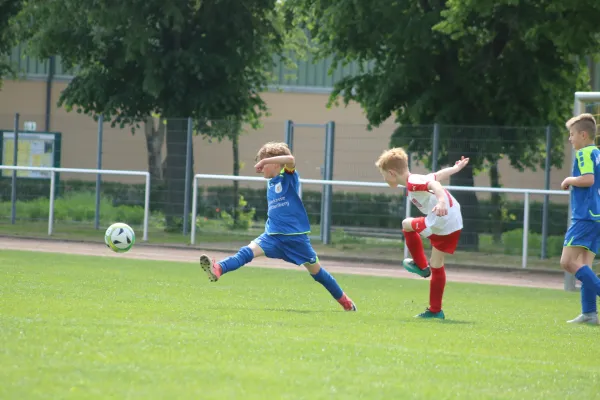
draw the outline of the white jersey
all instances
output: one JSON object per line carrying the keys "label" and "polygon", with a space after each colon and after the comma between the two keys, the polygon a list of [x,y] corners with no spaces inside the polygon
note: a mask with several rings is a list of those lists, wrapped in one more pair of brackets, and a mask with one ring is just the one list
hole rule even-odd
{"label": "white jersey", "polygon": [[410,174],[407,180],[407,187],[409,200],[425,215],[425,222],[426,228],[421,233],[421,235],[427,237],[432,234],[439,235],[448,235],[463,228],[463,223],[460,205],[457,201],[446,189],[448,213],[444,216],[437,216],[432,211],[438,202],[436,197],[431,190],[428,189],[428,183],[437,179],[434,173],[426,175]]}

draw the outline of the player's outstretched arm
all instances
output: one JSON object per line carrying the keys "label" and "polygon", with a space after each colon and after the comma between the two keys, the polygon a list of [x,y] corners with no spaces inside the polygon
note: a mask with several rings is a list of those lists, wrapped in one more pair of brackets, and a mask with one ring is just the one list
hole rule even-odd
{"label": "player's outstretched arm", "polygon": [[571,186],[578,187],[591,187],[595,182],[594,174],[590,173],[576,177],[568,177],[562,182],[561,187],[564,190],[568,190]]}
{"label": "player's outstretched arm", "polygon": [[436,179],[437,181],[441,181],[446,179],[455,174],[464,168],[469,162],[469,158],[465,158],[463,155],[460,160],[455,162],[455,165],[451,167],[445,168],[435,173]]}

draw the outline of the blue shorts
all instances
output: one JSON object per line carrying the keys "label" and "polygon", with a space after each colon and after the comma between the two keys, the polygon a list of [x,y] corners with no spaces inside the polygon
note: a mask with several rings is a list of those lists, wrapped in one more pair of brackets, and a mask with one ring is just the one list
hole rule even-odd
{"label": "blue shorts", "polygon": [[595,254],[598,254],[598,248],[600,232],[600,222],[585,220],[575,220],[571,225],[566,233],[563,246],[568,247],[583,247]]}
{"label": "blue shorts", "polygon": [[295,235],[270,235],[264,233],[253,241],[263,250],[266,257],[276,259],[281,259],[296,265],[302,265],[306,263],[313,264],[317,263],[317,256],[310,242],[309,236],[305,234]]}

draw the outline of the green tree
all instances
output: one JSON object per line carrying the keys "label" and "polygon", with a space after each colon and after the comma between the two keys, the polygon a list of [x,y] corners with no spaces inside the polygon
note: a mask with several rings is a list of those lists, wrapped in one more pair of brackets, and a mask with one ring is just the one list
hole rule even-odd
{"label": "green tree", "polygon": [[[0,3],[0,54],[9,55],[16,43],[17,34],[17,29],[15,29],[15,17],[20,12],[23,2],[22,0],[5,0]],[[15,68],[5,56],[0,59],[0,89],[2,86],[2,79],[8,76],[15,76]]]}
{"label": "green tree", "polygon": [[[256,130],[262,127],[260,117],[269,115],[268,109],[264,103],[258,107],[259,113],[248,110],[216,120],[209,120],[205,119],[195,121],[196,132],[204,137],[221,141],[225,139],[230,140],[232,145],[233,165],[232,171],[234,176],[239,176],[242,163],[239,156],[239,136],[247,132],[245,127]],[[282,2],[277,2],[276,11],[273,17],[274,22],[283,36],[283,45],[281,54],[274,54],[278,62],[284,64],[287,69],[292,71],[297,70],[297,61],[306,59],[307,54],[313,49],[304,30],[300,27],[295,19],[286,19],[286,14]],[[232,228],[240,227],[245,229],[245,224],[240,222],[240,215],[243,211],[239,205],[245,201],[239,201],[239,181],[233,181],[233,191]],[[266,69],[262,71],[267,81],[274,83],[278,79],[273,74],[272,69]],[[289,73],[285,79],[296,79],[295,73]]]}
{"label": "green tree", "polygon": [[61,95],[59,104],[93,116],[101,114],[114,124],[128,125],[146,121],[150,115],[158,114],[166,120],[166,206],[167,226],[171,228],[183,213],[187,118],[215,120],[233,115],[251,114],[257,119],[265,106],[259,94],[268,83],[264,70],[270,70],[273,62],[272,54],[281,52],[283,39],[280,22],[276,12],[276,0],[224,0],[218,1],[133,0],[125,2],[70,0],[59,1],[28,0],[21,16],[22,37],[27,40],[32,54],[41,58],[59,54],[67,68],[77,68],[76,76]]}
{"label": "green tree", "polygon": [[[356,76],[345,78],[336,84],[331,101],[342,96],[345,103],[355,101],[361,104],[370,123],[375,127],[392,115],[400,126],[392,137],[392,144],[405,146],[422,158],[431,151],[431,126],[416,128],[407,125],[440,123],[447,126],[441,130],[440,163],[449,163],[463,155],[471,157],[472,164],[451,179],[451,185],[473,185],[474,170],[480,169],[487,160],[493,164],[498,154],[505,154],[513,166],[520,169],[531,168],[542,163],[545,135],[519,129],[504,129],[496,140],[486,140],[491,133],[474,125],[535,126],[542,127],[551,124],[562,127],[572,108],[574,91],[588,89],[583,55],[595,54],[600,46],[600,2],[593,0],[532,0],[524,2],[509,0],[326,0],[286,0],[286,6],[290,13],[304,22],[317,42],[322,56],[334,56],[332,68],[355,59],[369,65]],[[478,244],[473,218],[466,215],[462,244],[476,248]],[[478,207],[475,193],[456,192],[457,199],[470,209],[466,213],[474,213]],[[554,146],[557,150],[565,142],[555,134]],[[556,167],[563,162],[559,156],[552,159]]]}

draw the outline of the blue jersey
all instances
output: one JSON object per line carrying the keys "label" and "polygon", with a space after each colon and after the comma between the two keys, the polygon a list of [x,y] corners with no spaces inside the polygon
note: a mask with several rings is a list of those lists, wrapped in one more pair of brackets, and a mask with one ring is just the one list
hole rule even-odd
{"label": "blue jersey", "polygon": [[293,169],[283,168],[279,175],[269,180],[267,190],[268,212],[268,218],[265,225],[265,232],[270,235],[280,234],[283,235],[292,235],[305,234],[310,232],[310,223],[304,206],[298,192],[299,186],[299,178],[297,172]]}
{"label": "blue jersey", "polygon": [[600,221],[600,151],[595,145],[591,145],[576,151],[576,155],[573,167],[572,176],[577,177],[588,174],[594,174],[594,184],[589,187],[577,187],[573,186],[571,192],[571,198],[572,220],[579,220]]}

